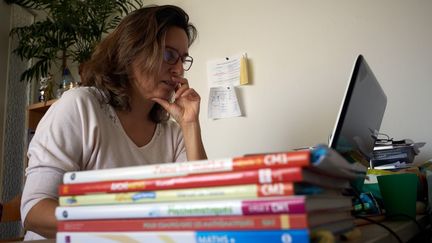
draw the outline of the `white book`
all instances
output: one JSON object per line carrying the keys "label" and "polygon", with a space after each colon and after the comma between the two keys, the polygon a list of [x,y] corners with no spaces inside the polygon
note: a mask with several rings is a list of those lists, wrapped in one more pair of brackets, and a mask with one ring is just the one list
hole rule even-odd
{"label": "white book", "polygon": [[81,220],[133,218],[174,217],[199,216],[232,215],[242,215],[242,211],[241,208],[242,204],[241,200],[223,200],[219,201],[189,202],[160,203],[113,205],[89,206],[61,207],[62,206],[56,208],[55,215],[58,220]]}
{"label": "white book", "polygon": [[257,199],[242,199],[228,200],[181,202],[158,203],[114,205],[88,206],[57,207],[55,213],[56,218],[61,221],[66,220],[90,220],[136,218],[175,217],[208,216],[226,216],[243,215],[280,213],[293,214],[298,214],[323,210],[342,209],[351,208],[351,198],[338,195],[309,195],[307,196],[293,196],[277,197]]}
{"label": "white book", "polygon": [[189,174],[192,172],[196,174],[200,173],[219,172],[230,171],[232,167],[232,159],[221,159],[219,160],[204,160],[179,163],[169,163],[149,165],[125,167],[108,169],[104,169],[102,174],[99,170],[96,170],[66,172],[63,177],[63,184],[69,184],[84,183],[88,182],[105,181],[143,179],[160,178],[178,176],[184,176]]}

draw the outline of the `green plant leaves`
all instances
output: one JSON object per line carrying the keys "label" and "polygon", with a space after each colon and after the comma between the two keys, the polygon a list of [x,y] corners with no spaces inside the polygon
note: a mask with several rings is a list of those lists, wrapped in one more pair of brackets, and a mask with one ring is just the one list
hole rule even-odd
{"label": "green plant leaves", "polygon": [[142,7],[141,1],[137,0],[30,0],[3,0],[9,4],[16,4],[25,8],[45,11],[48,14],[46,19],[24,27],[20,27],[12,29],[10,34],[18,39],[18,46],[13,52],[19,56],[22,60],[33,60],[33,64],[21,75],[21,81],[25,80],[29,81],[33,79],[39,80],[40,76],[46,76],[53,62],[57,60],[62,61],[62,71],[66,63],[66,59],[72,60],[73,62],[82,63],[90,58],[94,48],[101,39],[103,34],[108,32],[117,26],[123,16],[131,11]]}

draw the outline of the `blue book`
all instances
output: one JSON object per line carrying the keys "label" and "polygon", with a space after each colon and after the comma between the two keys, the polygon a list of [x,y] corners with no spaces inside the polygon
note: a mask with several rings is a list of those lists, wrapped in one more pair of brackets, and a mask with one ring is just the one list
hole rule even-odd
{"label": "blue book", "polygon": [[253,231],[170,231],[148,232],[58,232],[56,242],[59,243],[80,243],[95,242],[102,243],[125,242],[141,242],[164,243],[168,242],[173,243],[260,243],[264,242],[279,243],[309,243],[309,231],[305,229],[300,230],[277,230],[261,231],[257,230]]}
{"label": "blue book", "polygon": [[195,243],[229,243],[233,242],[238,243],[261,243],[265,242],[278,243],[309,243],[309,235],[308,231],[304,229],[305,230],[287,230],[253,231],[197,231]]}

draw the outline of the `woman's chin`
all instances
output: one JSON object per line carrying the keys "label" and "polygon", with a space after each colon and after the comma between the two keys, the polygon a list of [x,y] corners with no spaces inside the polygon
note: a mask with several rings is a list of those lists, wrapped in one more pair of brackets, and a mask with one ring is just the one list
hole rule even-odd
{"label": "woman's chin", "polygon": [[168,101],[168,102],[172,102],[174,99],[173,100],[174,96],[172,92],[169,93],[161,94],[154,96],[156,98],[162,99]]}

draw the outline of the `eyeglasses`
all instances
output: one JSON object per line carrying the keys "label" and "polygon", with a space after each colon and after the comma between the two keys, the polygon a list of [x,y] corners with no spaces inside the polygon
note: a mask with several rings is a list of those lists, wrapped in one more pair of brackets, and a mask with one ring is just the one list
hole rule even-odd
{"label": "eyeglasses", "polygon": [[168,47],[166,47],[163,54],[163,60],[167,63],[171,65],[174,65],[181,59],[183,66],[184,71],[188,71],[191,67],[193,63],[193,58],[190,56],[189,55],[185,56],[180,56],[179,52],[176,50],[172,48]]}

